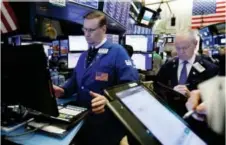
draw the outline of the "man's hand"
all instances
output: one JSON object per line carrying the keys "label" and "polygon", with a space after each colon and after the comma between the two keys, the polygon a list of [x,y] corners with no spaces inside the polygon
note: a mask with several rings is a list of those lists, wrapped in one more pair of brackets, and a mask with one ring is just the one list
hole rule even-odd
{"label": "man's hand", "polygon": [[91,91],[90,90],[90,94],[93,98],[91,102],[92,110],[95,114],[99,114],[104,112],[105,110],[105,106],[108,102],[108,100],[103,96],[99,94],[95,93]]}
{"label": "man's hand", "polygon": [[172,89],[188,97],[190,97],[190,92],[186,86],[184,85],[178,85],[176,86]]}
{"label": "man's hand", "polygon": [[56,97],[58,98],[62,96],[63,96],[64,92],[64,89],[61,88],[55,85],[53,85],[53,89]]}
{"label": "man's hand", "polygon": [[199,104],[201,97],[200,91],[199,90],[195,90],[191,92],[190,95],[190,96],[187,102],[186,103],[186,107],[188,111],[195,110],[196,112],[196,113],[192,115],[196,120],[203,121],[205,120],[206,110],[205,104],[201,103],[203,104]]}

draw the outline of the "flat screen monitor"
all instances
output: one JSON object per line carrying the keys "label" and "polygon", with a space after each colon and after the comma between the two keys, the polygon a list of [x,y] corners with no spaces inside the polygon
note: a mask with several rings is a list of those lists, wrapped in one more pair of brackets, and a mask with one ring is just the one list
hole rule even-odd
{"label": "flat screen monitor", "polygon": [[226,38],[221,38],[220,43],[222,44],[226,44]]}
{"label": "flat screen monitor", "polygon": [[180,117],[176,115],[173,111],[169,109],[169,107],[156,96],[144,87],[139,85],[137,86],[134,84],[128,84],[132,87],[125,89],[126,87],[121,86],[121,91],[117,92],[116,91],[116,95],[120,100],[130,111],[144,126],[147,130],[146,132],[153,135],[161,144],[168,145],[206,145],[206,143],[194,133]]}
{"label": "flat screen monitor", "polygon": [[136,54],[137,53],[133,54],[132,59],[134,64],[137,69],[144,70],[151,70],[152,68],[152,54],[142,54],[140,53]]}
{"label": "flat screen monitor", "polygon": [[134,51],[138,51],[145,52],[149,51],[148,48],[149,50],[148,41],[148,36],[144,35],[126,35],[126,45],[130,45],[132,46]]}
{"label": "flat screen monitor", "polygon": [[47,57],[51,56],[52,54],[52,43],[43,43],[44,51]]}
{"label": "flat screen monitor", "polygon": [[154,22],[156,19],[156,13],[155,11],[145,7],[143,7],[140,11],[139,16],[138,14],[137,22],[142,25],[147,26],[153,26]]}
{"label": "flat screen monitor", "polygon": [[17,46],[21,45],[21,36],[19,35],[15,35],[17,36],[13,36],[8,38],[8,42],[10,45]]}
{"label": "flat screen monitor", "polygon": [[70,69],[74,69],[76,66],[80,56],[82,53],[68,53],[68,68]]}
{"label": "flat screen monitor", "polygon": [[113,43],[118,44],[119,44],[119,35],[109,34],[107,34],[107,40]]}
{"label": "flat screen monitor", "polygon": [[[51,81],[49,71],[47,67],[47,61],[42,44],[31,44],[33,45],[17,46],[15,47],[3,46],[1,50],[2,54],[2,75],[1,73],[2,79],[2,92],[1,101],[7,104],[20,104],[26,107],[43,113],[48,115],[55,116],[59,116],[55,96],[53,90]],[[15,70],[20,70],[18,71],[15,74]]]}
{"label": "flat screen monitor", "polygon": [[220,34],[226,34],[226,28],[225,23],[220,23],[222,24],[216,24],[217,33]]}
{"label": "flat screen monitor", "polygon": [[166,37],[166,43],[174,43],[174,37]]}
{"label": "flat screen monitor", "polygon": [[83,36],[69,36],[69,50],[72,51],[84,51],[88,50],[88,44],[85,37]]}
{"label": "flat screen monitor", "polygon": [[199,31],[202,38],[209,37],[211,36],[211,33],[209,27],[204,27],[206,28],[203,28],[200,30]]}
{"label": "flat screen monitor", "polygon": [[52,42],[53,54],[54,57],[58,57],[60,53],[60,45],[58,40],[56,40]]}
{"label": "flat screen monitor", "polygon": [[68,41],[69,40],[60,40],[60,55],[63,56],[67,56],[68,52],[68,46],[69,48]]}

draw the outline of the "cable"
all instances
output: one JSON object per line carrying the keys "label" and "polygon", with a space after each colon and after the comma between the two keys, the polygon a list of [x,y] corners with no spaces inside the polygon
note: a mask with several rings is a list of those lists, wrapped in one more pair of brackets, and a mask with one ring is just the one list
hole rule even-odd
{"label": "cable", "polygon": [[18,137],[26,135],[34,132],[40,129],[41,129],[46,126],[50,125],[50,123],[49,123],[47,124],[46,124],[40,127],[34,129],[21,134],[9,135],[4,136],[7,138],[9,138]]}
{"label": "cable", "polygon": [[171,14],[172,14],[171,8],[170,7],[167,1],[166,3],[169,9]]}

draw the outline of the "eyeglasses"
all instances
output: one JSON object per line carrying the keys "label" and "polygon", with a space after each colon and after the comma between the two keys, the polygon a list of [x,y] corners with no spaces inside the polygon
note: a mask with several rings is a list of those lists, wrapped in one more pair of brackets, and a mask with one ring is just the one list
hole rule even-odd
{"label": "eyeglasses", "polygon": [[98,27],[93,29],[91,28],[84,28],[83,26],[82,31],[85,32],[92,33],[98,29],[99,27],[98,25]]}

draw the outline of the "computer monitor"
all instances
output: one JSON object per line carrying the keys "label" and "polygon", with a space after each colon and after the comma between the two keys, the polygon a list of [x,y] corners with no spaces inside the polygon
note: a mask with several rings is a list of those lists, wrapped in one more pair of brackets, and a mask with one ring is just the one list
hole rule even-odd
{"label": "computer monitor", "polygon": [[154,22],[156,19],[156,13],[157,15],[156,11],[150,9],[145,7],[141,7],[143,8],[141,9],[139,14],[137,18],[138,25],[139,24],[145,26],[153,26]]}
{"label": "computer monitor", "polygon": [[88,50],[88,44],[85,37],[83,36],[69,36],[69,50],[72,51],[84,51]]}
{"label": "computer monitor", "polygon": [[60,55],[63,56],[67,56],[68,52],[69,49],[67,48],[69,47],[68,44],[68,40],[60,40]]}
{"label": "computer monitor", "polygon": [[205,27],[200,30],[199,31],[202,38],[209,37],[211,36],[211,32],[209,27]]}
{"label": "computer monitor", "polygon": [[217,24],[215,25],[217,30],[217,33],[220,34],[225,34],[226,33],[226,29],[225,22],[223,23]]}
{"label": "computer monitor", "polygon": [[118,44],[119,44],[119,35],[109,34],[107,34],[107,40],[113,43]]}
{"label": "computer monitor", "polygon": [[130,45],[132,46],[134,51],[144,52],[151,51],[152,51],[152,45],[148,45],[151,44],[148,42],[154,39],[150,39],[148,35],[126,35],[126,45]]}
{"label": "computer monitor", "polygon": [[174,37],[166,37],[166,43],[174,43]]}
{"label": "computer monitor", "polygon": [[152,54],[144,54],[140,53],[136,53],[132,55],[132,59],[134,64],[137,69],[144,70],[151,70],[152,68]]}
{"label": "computer monitor", "polygon": [[58,57],[60,53],[60,48],[59,41],[58,40],[54,40],[52,43],[53,51],[53,56]]}
{"label": "computer monitor", "polygon": [[206,143],[190,129],[186,122],[172,111],[162,100],[151,91],[147,89],[147,88],[140,84],[134,83],[129,83],[127,84],[121,85],[105,90],[105,94],[109,97],[110,103],[107,105],[110,109],[140,143],[144,145],[149,145],[154,141],[150,139],[154,138],[157,139],[161,144],[178,145],[206,145]]}
{"label": "computer monitor", "polygon": [[47,65],[47,59],[45,55],[43,45],[37,44],[32,45],[18,46],[14,47],[10,46],[2,46],[1,53],[2,51],[2,74],[1,72],[2,80],[2,94],[1,99],[2,103],[9,104],[20,104],[26,107],[39,112],[49,115],[54,116],[59,116],[55,96],[53,90],[49,72]]}
{"label": "computer monitor", "polygon": [[68,68],[70,69],[74,69],[76,66],[80,56],[82,53],[68,53]]}
{"label": "computer monitor", "polygon": [[17,46],[21,45],[21,36],[19,35],[14,35],[16,36],[9,37],[8,40],[8,44],[15,46]]}
{"label": "computer monitor", "polygon": [[51,56],[52,54],[52,43],[43,43],[44,51],[47,57]]}

